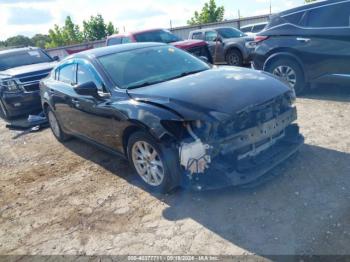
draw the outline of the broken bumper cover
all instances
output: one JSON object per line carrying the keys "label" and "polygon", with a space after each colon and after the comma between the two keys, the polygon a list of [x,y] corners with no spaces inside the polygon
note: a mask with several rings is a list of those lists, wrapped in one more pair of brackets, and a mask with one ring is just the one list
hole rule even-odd
{"label": "broken bumper cover", "polygon": [[264,175],[297,152],[299,148],[304,142],[304,138],[299,132],[299,128],[297,124],[291,124],[296,118],[296,111],[294,109],[272,120],[257,127],[246,130],[232,137],[224,139],[221,143],[221,153],[212,162],[209,169],[203,174],[199,174],[184,186],[190,185],[192,189],[201,189],[205,190],[212,189],[217,189],[230,186],[235,186],[247,184],[260,180]]}

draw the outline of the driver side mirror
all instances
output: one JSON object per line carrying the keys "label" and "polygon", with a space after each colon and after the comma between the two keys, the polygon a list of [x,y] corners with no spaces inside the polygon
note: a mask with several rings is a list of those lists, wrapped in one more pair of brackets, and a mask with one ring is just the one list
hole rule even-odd
{"label": "driver side mirror", "polygon": [[55,61],[59,61],[61,59],[57,56],[55,56],[51,58]]}
{"label": "driver side mirror", "polygon": [[98,93],[98,89],[95,83],[91,81],[79,85],[74,88],[75,92],[80,95],[89,96],[91,96],[97,98],[99,97]]}

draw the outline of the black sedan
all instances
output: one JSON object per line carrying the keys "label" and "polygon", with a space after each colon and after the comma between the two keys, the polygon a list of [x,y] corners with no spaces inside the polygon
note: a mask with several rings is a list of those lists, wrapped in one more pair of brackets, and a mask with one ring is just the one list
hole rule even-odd
{"label": "black sedan", "polygon": [[156,43],[142,43],[113,46],[91,50],[68,57],[53,70],[49,77],[41,82],[41,95],[43,107],[47,115],[54,135],[60,141],[64,141],[73,136],[81,138],[111,152],[118,153],[128,159],[147,186],[156,191],[165,192],[180,185],[216,187],[223,184],[234,185],[249,183],[292,155],[303,142],[298,126],[292,123],[296,120],[296,110],[293,104],[295,98],[293,93],[285,84],[266,73],[233,67],[219,67],[211,66],[190,54],[172,46]]}

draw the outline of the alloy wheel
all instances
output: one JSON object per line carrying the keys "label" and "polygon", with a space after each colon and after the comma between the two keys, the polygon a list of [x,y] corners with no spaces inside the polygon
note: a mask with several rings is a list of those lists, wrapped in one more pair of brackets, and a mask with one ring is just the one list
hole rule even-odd
{"label": "alloy wheel", "polygon": [[235,66],[239,65],[239,60],[240,60],[238,56],[238,55],[231,53],[233,54],[229,54],[228,57],[228,62],[230,65],[234,65]]}
{"label": "alloy wheel", "polygon": [[164,167],[159,155],[157,151],[153,146],[148,143],[144,141],[138,141],[133,145],[131,153],[132,153],[132,160],[134,165],[137,172],[140,176],[148,185],[155,186],[159,186],[163,182],[164,178]]}
{"label": "alloy wheel", "polygon": [[0,114],[4,117],[6,118],[7,117],[7,113],[5,108],[1,100],[0,103],[0,112],[1,110]]}
{"label": "alloy wheel", "polygon": [[277,76],[286,82],[287,82],[290,87],[294,89],[297,82],[297,78],[296,73],[292,67],[284,65],[280,65],[273,70],[273,74]]}

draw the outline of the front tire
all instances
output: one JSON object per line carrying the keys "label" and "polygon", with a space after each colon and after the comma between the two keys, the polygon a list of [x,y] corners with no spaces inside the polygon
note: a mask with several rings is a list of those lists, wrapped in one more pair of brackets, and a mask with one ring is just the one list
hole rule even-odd
{"label": "front tire", "polygon": [[287,83],[292,90],[293,88],[295,92],[298,96],[306,91],[306,86],[304,74],[302,69],[300,65],[296,62],[291,59],[281,58],[274,61],[272,62],[270,66],[268,66],[267,71],[273,74],[278,77],[283,81]]}
{"label": "front tire", "polygon": [[176,166],[174,169],[174,165],[178,166],[179,162],[176,157],[175,150],[166,149],[164,145],[160,144],[150,135],[145,132],[139,131],[131,135],[129,139],[127,148],[128,158],[134,169],[141,179],[142,181],[151,191],[161,193],[166,193],[178,186],[179,170]]}
{"label": "front tire", "polygon": [[240,51],[235,49],[231,49],[230,51],[229,49],[225,57],[226,62],[230,65],[235,66],[242,66],[243,64],[243,59],[242,55]]}
{"label": "front tire", "polygon": [[64,142],[70,139],[70,136],[63,132],[55,114],[51,108],[49,106],[46,111],[46,113],[49,123],[51,129],[53,134],[58,141],[63,142]]}

